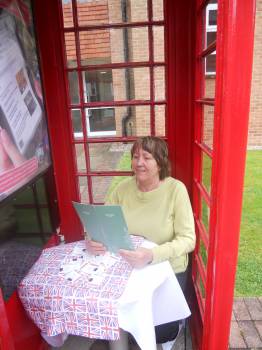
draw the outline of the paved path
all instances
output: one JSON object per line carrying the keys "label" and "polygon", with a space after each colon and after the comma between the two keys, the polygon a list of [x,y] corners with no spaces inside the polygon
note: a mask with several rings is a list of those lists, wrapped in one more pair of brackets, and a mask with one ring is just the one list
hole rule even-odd
{"label": "paved path", "polygon": [[262,297],[251,297],[249,298],[235,298],[233,306],[232,320],[231,323],[230,345],[230,349],[244,350],[245,349],[262,349]]}

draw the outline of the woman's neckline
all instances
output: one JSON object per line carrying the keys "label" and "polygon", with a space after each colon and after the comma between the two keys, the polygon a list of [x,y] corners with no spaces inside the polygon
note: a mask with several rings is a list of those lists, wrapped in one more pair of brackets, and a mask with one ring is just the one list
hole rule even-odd
{"label": "woman's neckline", "polygon": [[139,187],[139,185],[137,181],[136,182],[136,178],[135,180],[138,192],[143,193],[148,193],[153,192],[161,187],[161,185],[165,182],[166,178],[162,180],[160,180],[155,184],[151,185],[153,186],[148,186],[143,188],[143,186]]}

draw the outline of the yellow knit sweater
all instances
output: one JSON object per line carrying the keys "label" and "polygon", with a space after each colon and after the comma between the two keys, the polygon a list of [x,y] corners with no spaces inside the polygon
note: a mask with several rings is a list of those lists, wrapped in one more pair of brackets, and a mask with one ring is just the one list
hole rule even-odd
{"label": "yellow knit sweater", "polygon": [[153,253],[153,263],[157,263],[168,259],[176,273],[183,272],[186,270],[188,262],[188,253],[194,250],[195,244],[195,235],[193,214],[188,194],[186,188],[183,183],[173,178],[169,177],[163,180],[159,187],[154,190],[147,192],[141,192],[137,187],[135,177],[131,177],[121,182],[114,190],[109,197],[106,204],[113,204],[121,205],[128,226],[129,234],[140,235],[153,242],[159,245],[152,249]]}

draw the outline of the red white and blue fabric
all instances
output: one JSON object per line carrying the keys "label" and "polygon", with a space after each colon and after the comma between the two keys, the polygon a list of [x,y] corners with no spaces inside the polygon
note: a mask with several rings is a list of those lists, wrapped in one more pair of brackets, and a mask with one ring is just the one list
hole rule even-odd
{"label": "red white and blue fabric", "polygon": [[[40,257],[20,284],[18,290],[20,298],[28,314],[41,331],[48,336],[54,336],[61,333],[65,333],[99,339],[115,340],[119,338],[119,329],[117,313],[117,301],[123,292],[132,269],[130,265],[119,256],[112,255],[111,264],[102,268],[97,275],[99,278],[92,279],[87,273],[81,273],[81,278],[68,278],[63,270],[67,268],[72,259],[79,259],[83,258],[83,252],[86,262],[88,254],[84,252],[85,246],[85,241],[80,241],[42,250],[43,251]],[[141,237],[131,236],[135,247],[141,244],[143,239]],[[94,258],[90,256],[90,264],[94,265]]]}

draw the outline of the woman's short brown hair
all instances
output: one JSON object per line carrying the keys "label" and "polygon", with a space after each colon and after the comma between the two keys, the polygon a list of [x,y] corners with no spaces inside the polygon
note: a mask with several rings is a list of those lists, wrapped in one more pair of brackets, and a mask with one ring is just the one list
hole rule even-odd
{"label": "woman's short brown hair", "polygon": [[167,145],[165,141],[157,137],[153,136],[145,136],[147,137],[142,137],[137,139],[134,143],[131,150],[131,157],[133,158],[134,154],[137,150],[142,149],[145,151],[149,152],[154,158],[155,159],[160,170],[159,173],[159,177],[161,181],[170,175],[170,169],[168,155],[168,150]]}

